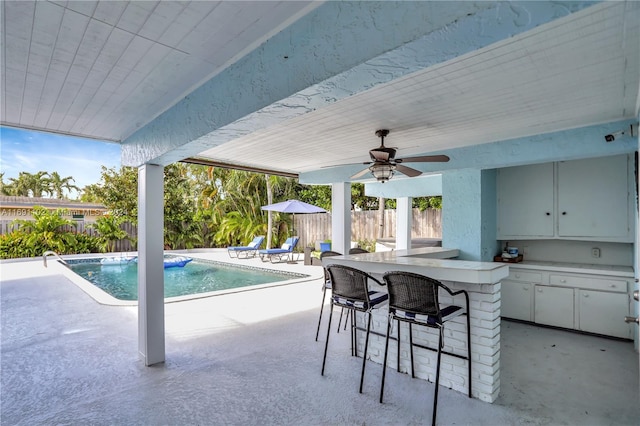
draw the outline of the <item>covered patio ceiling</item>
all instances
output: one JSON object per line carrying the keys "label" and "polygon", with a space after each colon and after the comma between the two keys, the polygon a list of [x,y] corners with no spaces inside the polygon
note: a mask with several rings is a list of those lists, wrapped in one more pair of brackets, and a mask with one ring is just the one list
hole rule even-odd
{"label": "covered patio ceiling", "polygon": [[[398,148],[398,157],[435,153],[450,153],[451,149],[637,118],[639,106],[640,46],[640,2],[444,2],[414,2],[393,4],[370,2],[212,2],[3,1],[2,6],[2,125],[94,138],[123,144],[123,162],[132,166],[146,163],[165,164],[194,157],[219,163],[305,176],[307,182],[318,183],[346,180],[363,166],[325,167],[368,161],[368,150],[379,145],[375,129],[391,129],[387,144]],[[459,149],[448,164],[426,164],[415,167],[426,172],[469,166]],[[410,32],[412,11],[419,7],[426,11],[422,33]],[[388,48],[358,60],[356,51],[368,40]],[[302,79],[296,80],[297,65],[321,63],[324,69],[312,68]],[[397,28],[394,40],[374,38],[386,28]],[[251,65],[252,55],[270,56],[272,62],[259,62],[265,69]],[[372,21],[348,21],[349,14],[359,18],[365,9]],[[215,87],[238,89],[237,98]],[[281,64],[289,64],[291,74],[281,75]],[[244,99],[255,99],[251,107]]]}

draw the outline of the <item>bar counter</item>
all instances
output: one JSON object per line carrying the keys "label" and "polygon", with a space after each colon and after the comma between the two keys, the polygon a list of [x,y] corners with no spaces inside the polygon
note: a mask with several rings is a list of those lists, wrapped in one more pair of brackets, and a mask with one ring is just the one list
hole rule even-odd
{"label": "bar counter", "polygon": [[[494,262],[479,262],[450,259],[458,255],[458,250],[436,247],[427,247],[415,249],[328,257],[323,260],[323,265],[340,264],[360,269],[382,280],[382,274],[388,271],[404,271],[417,273],[439,280],[453,290],[467,290],[470,300],[472,379],[472,396],[486,402],[494,402],[498,396],[500,388],[500,281],[509,275],[508,265]],[[466,361],[453,356],[443,355],[441,363],[440,385],[466,394],[468,377]],[[372,322],[372,333],[370,338],[368,355],[372,361],[382,364],[387,320],[387,308],[373,311]],[[449,322],[445,326],[444,352],[466,356],[466,319],[462,317]],[[415,377],[435,381],[436,353],[416,347],[414,351]],[[435,330],[424,327],[413,327],[414,343],[433,348],[437,348],[438,336]],[[401,323],[400,372],[410,373],[410,365],[408,335],[408,324]],[[389,346],[388,367],[395,370],[397,366],[397,339]],[[362,356],[365,332],[358,332],[358,355]],[[451,296],[440,294],[440,302],[444,304],[454,302]],[[359,314],[357,321],[358,328],[365,328],[364,316]],[[397,324],[393,324],[392,337],[397,337]],[[464,298],[458,295],[454,303],[464,303]]]}

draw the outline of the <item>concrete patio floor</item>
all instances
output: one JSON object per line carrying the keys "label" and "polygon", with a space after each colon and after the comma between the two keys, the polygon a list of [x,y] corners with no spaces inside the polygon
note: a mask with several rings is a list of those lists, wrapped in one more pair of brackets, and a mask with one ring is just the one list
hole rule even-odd
{"label": "concrete patio floor", "polygon": [[[361,360],[350,356],[348,333],[331,334],[326,376],[320,375],[324,341],[314,342],[321,293],[319,279],[264,289],[166,304],[166,363],[146,368],[137,356],[137,308],[100,305],[62,274],[63,267],[52,261],[47,269],[39,262],[1,263],[1,370],[0,421],[3,425],[80,424],[207,425],[414,425],[430,423],[433,384],[388,370],[384,404],[378,404],[381,365],[368,362],[363,394],[357,393]],[[495,404],[485,403],[441,387],[438,414],[438,424],[475,425],[636,425],[640,423],[638,356],[632,343],[502,321],[501,394]],[[292,265],[279,264],[277,268],[306,271],[320,277],[321,269],[300,264]],[[224,258],[218,253],[211,258]]]}

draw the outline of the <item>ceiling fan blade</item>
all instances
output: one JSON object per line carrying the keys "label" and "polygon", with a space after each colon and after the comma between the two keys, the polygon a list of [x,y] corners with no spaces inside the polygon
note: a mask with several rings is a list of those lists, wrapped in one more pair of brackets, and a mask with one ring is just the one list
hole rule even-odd
{"label": "ceiling fan blade", "polygon": [[451,159],[445,155],[431,155],[429,156],[424,156],[410,157],[394,160],[397,162],[447,162]]}
{"label": "ceiling fan blade", "polygon": [[321,166],[320,168],[331,168],[347,166],[356,165],[368,165],[373,163],[370,161],[368,162],[349,163],[342,164],[325,166]]}
{"label": "ceiling fan blade", "polygon": [[397,164],[396,165],[396,170],[410,177],[415,177],[420,175],[423,173],[420,171],[403,165]]}
{"label": "ceiling fan blade", "polygon": [[350,179],[357,179],[365,175],[369,172],[370,172],[369,168],[367,168],[359,172],[352,176],[351,177]]}

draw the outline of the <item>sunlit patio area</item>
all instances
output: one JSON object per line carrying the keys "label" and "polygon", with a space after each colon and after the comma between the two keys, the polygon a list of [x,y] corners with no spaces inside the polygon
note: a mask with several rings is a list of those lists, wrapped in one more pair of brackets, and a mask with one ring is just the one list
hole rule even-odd
{"label": "sunlit patio area", "polygon": [[[42,261],[2,263],[1,302],[2,335],[1,422],[8,425],[65,424],[134,424],[327,425],[424,424],[430,421],[433,384],[388,369],[384,404],[378,404],[381,365],[371,362],[367,365],[363,394],[357,393],[361,359],[350,356],[348,332],[332,330],[325,377],[320,374],[325,337],[314,340],[321,294],[321,267],[281,263],[273,267],[286,270],[307,271],[313,279],[292,284],[174,303],[165,304],[166,362],[149,368],[138,357],[137,307],[100,305],[64,275],[64,267],[51,259],[46,269]],[[503,320],[501,325],[500,396],[492,405],[442,387],[437,415],[439,424],[504,425],[633,425],[640,419],[637,355],[631,342],[590,336]],[[203,256],[223,260],[227,254],[220,251]],[[260,259],[230,261],[260,265]]]}

